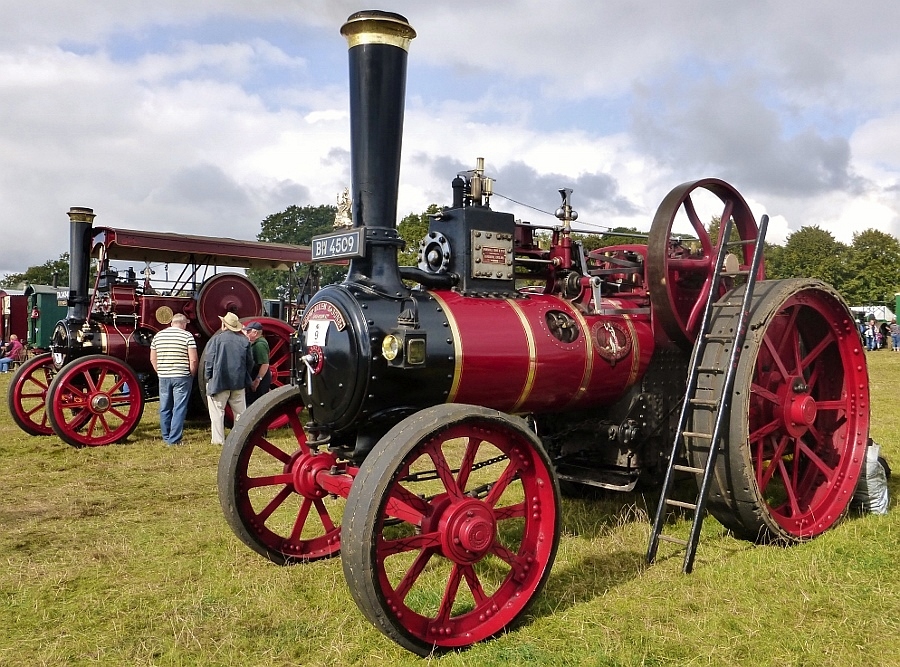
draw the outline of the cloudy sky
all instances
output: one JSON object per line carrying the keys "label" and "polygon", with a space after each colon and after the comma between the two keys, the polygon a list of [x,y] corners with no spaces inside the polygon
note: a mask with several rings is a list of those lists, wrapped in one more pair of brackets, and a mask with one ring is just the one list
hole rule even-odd
{"label": "cloudy sky", "polygon": [[[69,248],[66,211],[73,205],[94,208],[98,225],[253,239],[263,218],[290,205],[331,204],[350,180],[346,44],[338,29],[351,12],[374,8],[403,13],[419,34],[410,47],[399,215],[449,202],[449,181],[483,155],[497,193],[545,212],[557,208],[559,187],[572,187],[580,221],[601,227],[627,225],[646,230],[664,194],[681,182],[709,176],[724,178],[741,191],[757,215],[771,215],[770,240],[778,242],[802,226],[816,224],[848,243],[854,231],[873,228],[900,236],[900,4],[894,0],[737,1],[519,0],[500,2],[386,0],[370,5],[342,0],[156,0],[152,2],[21,0],[0,5],[0,198],[4,218],[0,240],[0,276],[54,259]],[[548,215],[495,197],[493,206],[542,225],[554,222]]]}

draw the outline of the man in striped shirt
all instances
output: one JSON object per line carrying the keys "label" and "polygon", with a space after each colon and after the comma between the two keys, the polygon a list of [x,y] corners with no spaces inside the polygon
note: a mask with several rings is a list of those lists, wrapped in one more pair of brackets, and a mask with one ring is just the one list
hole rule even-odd
{"label": "man in striped shirt", "polygon": [[189,319],[181,313],[174,315],[170,326],[156,334],[151,343],[151,363],[159,378],[159,410],[162,438],[169,445],[177,445],[181,442],[192,386],[192,381],[198,366],[198,355],[196,343],[192,334],[185,330]]}

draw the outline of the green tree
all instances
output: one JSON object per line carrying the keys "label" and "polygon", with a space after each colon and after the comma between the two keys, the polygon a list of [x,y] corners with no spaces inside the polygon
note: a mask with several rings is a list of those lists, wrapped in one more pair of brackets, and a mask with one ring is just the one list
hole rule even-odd
{"label": "green tree", "polygon": [[900,283],[893,268],[900,265],[900,242],[895,237],[874,229],[870,229],[860,232],[854,233],[848,261],[846,280],[838,288],[851,305],[888,305],[893,311],[895,295],[900,289]]}
{"label": "green tree", "polygon": [[[256,238],[260,241],[309,246],[313,236],[333,231],[333,226],[336,210],[336,206],[326,205],[300,207],[293,205],[280,212],[268,216],[261,223],[261,230]],[[260,290],[264,298],[274,299],[284,297],[291,291],[296,295],[298,290],[298,285],[289,286],[290,273],[283,271],[260,269],[251,269],[246,273],[250,279]],[[346,274],[346,267],[324,264],[319,266],[321,284],[328,284],[341,281]],[[309,266],[299,265],[294,280],[303,281],[307,275]]]}
{"label": "green tree", "polygon": [[7,273],[0,282],[0,287],[12,289],[21,284],[38,284],[53,285],[55,277],[56,285],[67,286],[69,279],[69,252],[64,252],[55,260],[49,260],[42,265],[29,267],[24,273]]}
{"label": "green tree", "polygon": [[831,233],[814,225],[804,227],[788,236],[783,250],[778,253],[777,261],[767,268],[767,278],[816,277],[828,282],[840,291],[845,279],[850,251],[846,245],[837,241]]}

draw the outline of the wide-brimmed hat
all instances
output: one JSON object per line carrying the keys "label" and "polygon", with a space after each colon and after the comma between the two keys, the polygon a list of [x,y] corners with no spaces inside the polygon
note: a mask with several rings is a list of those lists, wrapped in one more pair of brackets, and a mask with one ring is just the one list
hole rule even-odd
{"label": "wide-brimmed hat", "polygon": [[237,315],[234,313],[229,312],[224,317],[219,315],[219,318],[227,329],[234,332],[242,332],[243,327]]}
{"label": "wide-brimmed hat", "polygon": [[255,330],[262,331],[263,329],[261,323],[257,321],[253,321],[248,324],[244,327],[247,330]]}

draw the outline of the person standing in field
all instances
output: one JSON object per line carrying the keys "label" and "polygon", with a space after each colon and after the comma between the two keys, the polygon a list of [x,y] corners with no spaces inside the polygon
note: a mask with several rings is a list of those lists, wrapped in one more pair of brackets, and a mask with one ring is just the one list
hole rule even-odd
{"label": "person standing in field", "polygon": [[211,338],[205,349],[204,380],[206,384],[207,404],[211,422],[212,443],[216,445],[224,445],[224,422],[226,405],[231,406],[234,422],[238,420],[246,408],[245,387],[251,383],[250,372],[253,366],[253,359],[248,338],[243,334],[243,327],[236,313],[231,312],[219,317],[222,322],[222,330]]}
{"label": "person standing in field", "polygon": [[254,363],[251,373],[252,382],[246,389],[246,403],[249,408],[256,400],[269,391],[271,387],[272,379],[269,356],[270,352],[269,344],[263,335],[263,330],[260,322],[255,321],[250,323],[245,327],[244,332],[250,342]]}
{"label": "person standing in field", "polygon": [[896,317],[893,317],[889,326],[889,331],[891,339],[892,345],[892,351],[896,352],[900,351],[900,325],[898,325]]}
{"label": "person standing in field", "polygon": [[193,335],[186,330],[188,318],[179,312],[173,316],[169,327],[156,334],[151,343],[151,363],[159,378],[159,410],[162,439],[169,445],[177,445],[181,443],[184,423],[187,413],[193,381],[198,365],[198,354],[196,342]]}

